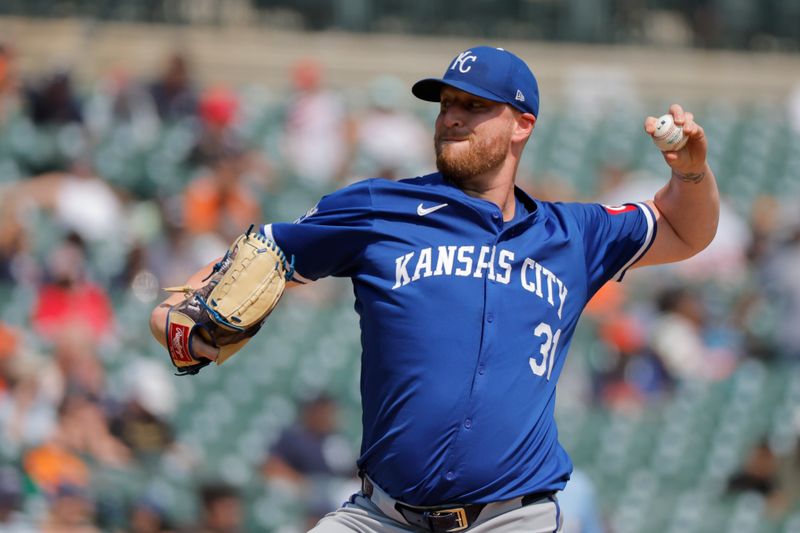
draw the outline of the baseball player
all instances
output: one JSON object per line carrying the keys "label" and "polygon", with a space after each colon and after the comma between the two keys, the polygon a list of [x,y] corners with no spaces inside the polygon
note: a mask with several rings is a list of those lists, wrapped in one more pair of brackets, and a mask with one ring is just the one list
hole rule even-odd
{"label": "baseball player", "polygon": [[[707,142],[702,128],[677,104],[669,110],[690,140],[680,151],[663,153],[672,176],[653,199],[619,206],[542,202],[515,188],[515,176],[524,147],[532,135],[540,109],[536,77],[519,57],[503,49],[481,46],[462,51],[448,65],[442,78],[421,79],[411,90],[419,98],[440,104],[434,136],[438,173],[395,182],[371,178],[332,193],[294,223],[265,224],[260,231],[294,259],[292,283],[308,283],[326,276],[346,276],[353,282],[362,340],[363,441],[358,465],[364,483],[361,491],[317,524],[313,533],[366,532],[557,532],[563,523],[556,494],[568,482],[573,465],[558,441],[554,417],[555,390],[580,313],[593,294],[608,280],[620,281],[630,268],[683,260],[706,248],[716,232],[719,204],[716,181],[706,161]],[[165,316],[174,299],[153,311],[152,329],[163,343]],[[217,348],[197,339],[193,347],[197,357],[216,358]],[[653,135],[656,119],[648,116],[644,131]],[[205,268],[188,282],[195,285],[209,272]]]}

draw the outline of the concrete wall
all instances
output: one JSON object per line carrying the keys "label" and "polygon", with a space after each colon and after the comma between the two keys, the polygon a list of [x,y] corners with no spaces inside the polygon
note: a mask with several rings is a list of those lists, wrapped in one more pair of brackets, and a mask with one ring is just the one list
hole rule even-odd
{"label": "concrete wall", "polygon": [[[313,57],[326,66],[328,81],[337,86],[361,87],[377,74],[394,74],[408,82],[430,75],[440,75],[455,53],[477,43],[474,39],[387,35],[359,35],[335,33],[303,33],[277,29],[274,22],[269,28],[247,25],[223,27],[175,27],[66,20],[36,20],[0,17],[0,41],[13,42],[18,51],[23,72],[34,71],[56,63],[73,64],[80,79],[91,80],[114,69],[124,69],[135,75],[151,76],[169,50],[178,46],[191,54],[201,81],[234,84],[257,83],[272,88],[282,88],[288,84],[290,67],[298,58]],[[521,41],[499,41],[493,44],[510,49],[527,60],[540,80],[544,102],[563,100],[579,89],[603,93],[628,94],[648,100],[689,101],[716,99],[735,101],[783,101],[800,82],[800,57],[793,55],[693,51],[671,49],[569,45]]]}

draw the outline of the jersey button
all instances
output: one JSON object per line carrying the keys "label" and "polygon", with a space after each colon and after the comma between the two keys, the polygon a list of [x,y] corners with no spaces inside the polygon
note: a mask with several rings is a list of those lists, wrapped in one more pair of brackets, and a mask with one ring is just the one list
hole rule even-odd
{"label": "jersey button", "polygon": [[485,373],[485,367],[484,365],[480,365],[478,369],[478,373],[481,375],[484,375]]}
{"label": "jersey button", "polygon": [[445,475],[446,480],[451,481],[453,481],[455,478],[456,477],[454,472],[452,471],[448,471]]}
{"label": "jersey button", "polygon": [[494,212],[492,215],[492,217],[494,220],[498,220],[500,218],[500,214],[498,212]]}
{"label": "jersey button", "polygon": [[493,313],[489,312],[488,314],[487,312],[486,318],[487,322],[492,323],[493,321]]}
{"label": "jersey button", "polygon": [[468,429],[469,429],[472,427],[472,423],[471,419],[467,418],[464,423],[464,427]]}

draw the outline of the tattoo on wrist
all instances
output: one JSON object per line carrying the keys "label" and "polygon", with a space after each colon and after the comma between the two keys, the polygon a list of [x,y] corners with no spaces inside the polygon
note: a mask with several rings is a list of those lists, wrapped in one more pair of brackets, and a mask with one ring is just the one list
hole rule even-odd
{"label": "tattoo on wrist", "polygon": [[672,172],[674,176],[675,176],[685,183],[699,183],[704,179],[706,172],[704,171],[697,173],[690,173],[684,174],[674,170]]}

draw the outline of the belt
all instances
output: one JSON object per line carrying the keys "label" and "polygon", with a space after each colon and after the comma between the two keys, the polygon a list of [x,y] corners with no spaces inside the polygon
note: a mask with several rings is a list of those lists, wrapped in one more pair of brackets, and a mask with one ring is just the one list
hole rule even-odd
{"label": "belt", "polygon": [[362,492],[369,499],[386,515],[393,518],[401,517],[410,525],[435,533],[452,533],[465,530],[473,525],[483,510],[488,506],[498,507],[494,515],[520,508],[552,496],[554,491],[537,492],[501,502],[478,504],[457,504],[426,507],[409,505],[393,499],[375,484],[365,474],[360,473],[362,480]]}

